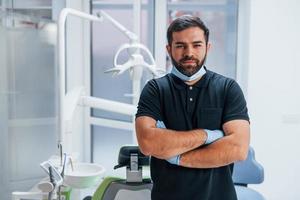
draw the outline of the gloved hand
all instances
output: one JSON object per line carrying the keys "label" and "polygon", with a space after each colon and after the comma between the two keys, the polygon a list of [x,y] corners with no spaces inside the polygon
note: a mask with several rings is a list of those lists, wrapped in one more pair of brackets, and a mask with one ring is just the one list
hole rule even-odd
{"label": "gloved hand", "polygon": [[207,134],[207,138],[205,142],[205,144],[209,144],[212,143],[217,140],[223,137],[224,135],[223,131],[219,130],[212,130],[204,129],[204,130]]}
{"label": "gloved hand", "polygon": [[176,165],[178,165],[179,167],[180,163],[180,155],[175,155],[177,156],[174,156],[168,159],[165,159],[170,163]]}
{"label": "gloved hand", "polygon": [[156,127],[159,128],[166,128],[166,127],[163,121],[159,121],[159,119],[156,123]]}
{"label": "gloved hand", "polygon": [[[179,165],[180,161],[180,155],[177,155],[168,159],[165,159],[170,163],[175,165]],[[156,123],[156,127],[159,128],[166,128],[166,127],[163,121],[159,121],[159,119]]]}

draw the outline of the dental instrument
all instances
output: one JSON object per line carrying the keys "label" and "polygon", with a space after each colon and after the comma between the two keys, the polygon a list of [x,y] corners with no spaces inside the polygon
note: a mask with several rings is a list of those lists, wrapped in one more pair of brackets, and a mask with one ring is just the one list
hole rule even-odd
{"label": "dental instrument", "polygon": [[40,164],[40,165],[43,170],[49,175],[50,179],[51,182],[52,180],[54,184],[55,182],[55,186],[61,185],[63,183],[63,179],[60,173],[50,161],[45,161]]}
{"label": "dental instrument", "polygon": [[[42,200],[40,199],[57,200],[62,200],[60,199],[70,200],[70,192],[71,190],[67,188],[66,187],[64,191],[61,190],[61,186],[62,186],[64,181],[62,176],[57,167],[52,164],[49,160],[41,163],[40,166],[44,171],[48,174],[49,178],[44,179],[35,186],[35,188],[28,192],[13,192],[12,195],[12,199],[14,200],[27,199],[35,199]],[[62,199],[62,195],[63,193],[64,197]]]}
{"label": "dental instrument", "polygon": [[[49,176],[50,182],[53,186],[54,189],[56,187],[56,185],[53,174],[53,169],[50,165],[49,170]],[[51,190],[48,195],[48,200],[52,200],[53,196],[53,191],[55,190]]]}

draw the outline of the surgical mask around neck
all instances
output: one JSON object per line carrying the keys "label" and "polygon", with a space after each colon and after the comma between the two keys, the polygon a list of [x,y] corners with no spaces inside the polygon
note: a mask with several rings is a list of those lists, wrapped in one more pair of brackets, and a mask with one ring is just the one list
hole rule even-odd
{"label": "surgical mask around neck", "polygon": [[173,74],[183,81],[193,81],[203,76],[206,72],[206,69],[205,71],[204,66],[201,67],[199,71],[198,69],[198,72],[189,77],[190,76],[187,76],[183,74],[174,66],[173,67],[171,71],[172,75]]}

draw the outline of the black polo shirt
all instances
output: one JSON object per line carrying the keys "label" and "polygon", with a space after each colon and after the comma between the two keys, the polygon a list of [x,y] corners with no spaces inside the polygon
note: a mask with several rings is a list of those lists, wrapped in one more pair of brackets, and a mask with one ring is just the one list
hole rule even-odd
{"label": "black polo shirt", "polygon": [[[228,121],[236,119],[240,119],[249,120],[245,98],[238,84],[232,79],[223,76],[208,70],[206,73],[198,82],[191,86],[186,85],[182,80],[172,74],[168,74],[161,78],[150,80],[145,86],[141,94],[136,117],[143,116],[148,116],[154,119],[163,121],[168,129],[183,131],[201,128],[214,130],[221,129],[223,124]],[[207,169],[187,168],[171,164],[164,160],[153,157],[151,159],[151,177],[153,182],[152,197],[153,200],[233,200],[237,199],[231,175],[233,165]]]}

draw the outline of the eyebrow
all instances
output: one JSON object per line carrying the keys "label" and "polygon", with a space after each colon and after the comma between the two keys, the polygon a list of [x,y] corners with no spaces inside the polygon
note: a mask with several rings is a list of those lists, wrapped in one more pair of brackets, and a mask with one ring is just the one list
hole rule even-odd
{"label": "eyebrow", "polygon": [[[192,42],[192,44],[196,44],[205,43],[202,41],[196,41]],[[182,42],[178,41],[180,42],[175,42],[175,44],[182,44],[182,45],[186,44],[186,42]]]}
{"label": "eyebrow", "polygon": [[205,43],[202,41],[194,41],[193,44],[198,43]]}

